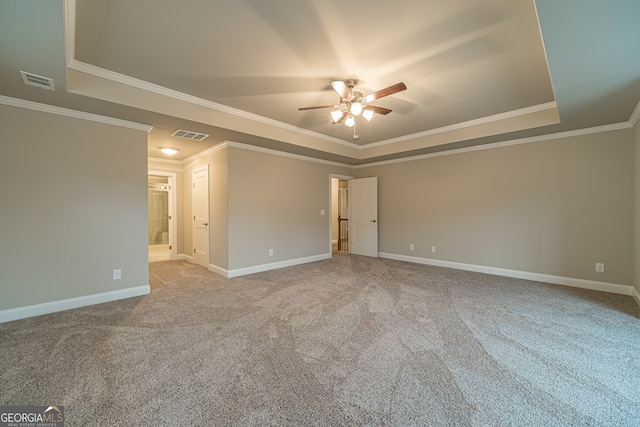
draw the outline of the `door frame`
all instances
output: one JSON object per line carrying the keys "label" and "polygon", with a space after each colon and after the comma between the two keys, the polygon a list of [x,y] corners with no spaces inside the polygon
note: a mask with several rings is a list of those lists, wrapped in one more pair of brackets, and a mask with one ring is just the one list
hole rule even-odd
{"label": "door frame", "polygon": [[170,188],[168,194],[168,209],[170,217],[169,224],[169,240],[171,248],[170,250],[171,260],[177,260],[177,214],[176,216],[177,209],[176,202],[177,180],[175,172],[170,172],[154,170],[148,170],[147,176],[160,176],[167,177]]}
{"label": "door frame", "polygon": [[[378,207],[378,176],[362,178],[349,181],[349,200],[350,210],[349,215],[350,219],[349,236],[349,253],[352,253],[366,256],[379,257],[379,238]],[[365,207],[363,215],[363,207],[369,206],[368,202],[365,203],[359,194],[363,194],[360,190],[356,191],[356,186],[364,185],[376,187],[374,194],[375,204],[372,211],[368,211]],[[374,237],[374,244],[358,244],[359,240],[356,236],[364,234],[371,230],[373,230],[370,235]]]}
{"label": "door frame", "polygon": [[329,213],[328,218],[329,227],[328,240],[328,252],[331,257],[333,256],[333,248],[332,244],[333,232],[333,222],[332,213],[333,209],[332,188],[332,179],[336,179],[349,181],[355,178],[354,176],[343,175],[339,174],[330,173],[328,178],[329,192],[329,198],[328,203],[330,215]]}
{"label": "door frame", "polygon": [[209,164],[208,164],[194,168],[191,175],[191,187],[192,209],[192,214],[190,219],[192,231],[192,248],[194,252],[190,254],[192,257],[192,262],[196,264],[195,255],[196,236],[195,219],[196,202],[195,187],[195,177],[197,173],[206,172],[207,180],[206,178],[207,192],[206,190],[207,199],[206,203],[207,209],[207,216],[206,220],[207,224],[206,243],[206,258],[207,267],[208,269],[211,261],[210,236],[211,225],[210,216],[211,212],[210,211],[210,173]]}

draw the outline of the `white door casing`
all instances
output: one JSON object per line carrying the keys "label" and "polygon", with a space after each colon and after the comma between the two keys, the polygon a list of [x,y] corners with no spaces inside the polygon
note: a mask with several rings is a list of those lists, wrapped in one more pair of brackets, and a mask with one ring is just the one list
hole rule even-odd
{"label": "white door casing", "polygon": [[378,257],[378,205],[377,201],[378,195],[378,180],[376,176],[371,178],[355,179],[349,181],[350,212],[349,225],[349,252],[353,254]]}
{"label": "white door casing", "polygon": [[176,199],[176,187],[177,181],[175,172],[169,172],[153,170],[148,170],[148,176],[162,176],[167,177],[169,188],[168,206],[169,216],[169,235],[170,255],[170,259],[173,260],[177,259],[177,233],[176,226],[177,216],[176,212],[177,208]]}
{"label": "white door casing", "polygon": [[209,171],[207,166],[193,171],[192,181],[193,223],[193,262],[208,268],[209,266]]}

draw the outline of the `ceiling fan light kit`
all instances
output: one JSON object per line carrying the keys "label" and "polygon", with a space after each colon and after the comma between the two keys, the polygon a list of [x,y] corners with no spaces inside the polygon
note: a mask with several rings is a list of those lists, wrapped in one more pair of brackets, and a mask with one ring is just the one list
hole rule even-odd
{"label": "ceiling fan light kit", "polygon": [[346,119],[345,121],[345,125],[348,127],[353,127],[355,124],[355,119],[353,115],[349,114]]}
{"label": "ceiling fan light kit", "polygon": [[354,79],[349,79],[344,81],[331,81],[330,84],[340,98],[339,103],[335,105],[330,105],[298,108],[301,111],[315,109],[323,109],[327,108],[332,109],[331,116],[333,120],[331,124],[336,124],[344,121],[345,125],[350,128],[355,125],[355,117],[361,115],[369,122],[375,113],[386,115],[392,111],[392,110],[372,105],[368,103],[381,98],[407,89],[406,85],[401,82],[365,96],[362,92],[354,91],[354,87],[357,85],[358,81]]}

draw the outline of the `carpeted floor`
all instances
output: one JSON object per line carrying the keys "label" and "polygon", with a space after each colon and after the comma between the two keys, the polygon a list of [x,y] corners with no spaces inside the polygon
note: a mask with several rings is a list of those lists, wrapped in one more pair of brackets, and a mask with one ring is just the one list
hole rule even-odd
{"label": "carpeted floor", "polygon": [[640,426],[640,310],[631,297],[388,260],[338,254],[329,260],[227,280],[189,262],[162,262],[150,264],[151,295],[0,324],[0,405],[63,405],[68,426],[107,425],[199,425],[443,426]]}

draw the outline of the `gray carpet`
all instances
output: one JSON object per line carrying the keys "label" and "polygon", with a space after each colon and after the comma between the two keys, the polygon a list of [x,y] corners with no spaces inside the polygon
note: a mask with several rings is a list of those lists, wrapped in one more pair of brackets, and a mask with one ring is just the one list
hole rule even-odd
{"label": "gray carpet", "polygon": [[187,262],[163,262],[150,264],[151,295],[6,323],[0,325],[0,404],[64,405],[68,425],[227,425],[516,426],[640,426],[640,309],[630,297],[388,260],[338,254],[329,260],[227,280]]}

